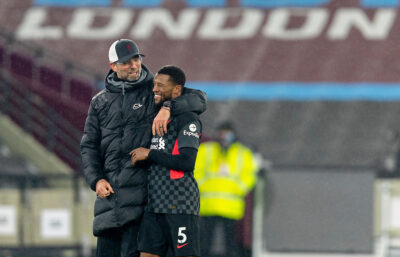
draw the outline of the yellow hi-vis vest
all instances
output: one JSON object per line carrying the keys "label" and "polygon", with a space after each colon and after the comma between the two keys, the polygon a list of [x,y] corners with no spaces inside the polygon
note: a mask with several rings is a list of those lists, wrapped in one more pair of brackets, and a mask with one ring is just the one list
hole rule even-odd
{"label": "yellow hi-vis vest", "polygon": [[200,193],[200,216],[219,216],[236,220],[240,219],[244,216],[245,203],[244,199],[246,195],[254,185],[256,181],[256,176],[258,169],[256,161],[253,154],[250,149],[237,142],[233,143],[224,153],[218,142],[206,142],[199,145],[194,174],[198,184]]}

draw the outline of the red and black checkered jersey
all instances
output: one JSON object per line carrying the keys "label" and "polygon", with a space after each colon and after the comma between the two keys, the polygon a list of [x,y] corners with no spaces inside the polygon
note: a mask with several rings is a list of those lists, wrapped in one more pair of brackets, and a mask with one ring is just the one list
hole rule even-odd
{"label": "red and black checkered jersey", "polygon": [[[148,178],[148,202],[146,207],[146,211],[156,213],[183,214],[199,214],[200,201],[198,186],[193,174],[193,170],[181,170],[179,171],[171,169],[152,161],[150,166]],[[167,132],[164,136],[153,136],[151,143],[151,151],[160,151],[172,155],[179,155],[180,149],[189,148],[197,150],[193,153],[197,154],[198,146],[199,148],[202,126],[197,113],[188,112],[172,118],[168,125]]]}

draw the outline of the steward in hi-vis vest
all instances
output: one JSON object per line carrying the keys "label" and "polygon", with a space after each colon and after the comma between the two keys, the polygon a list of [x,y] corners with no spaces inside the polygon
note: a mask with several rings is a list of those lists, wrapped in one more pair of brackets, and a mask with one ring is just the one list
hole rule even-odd
{"label": "steward in hi-vis vest", "polygon": [[241,256],[236,236],[237,232],[237,221],[243,218],[245,209],[245,198],[255,184],[257,176],[258,166],[255,156],[250,149],[237,141],[233,127],[230,123],[224,121],[217,129],[218,137],[216,141],[207,142],[200,144],[198,151],[194,174],[197,181],[200,193],[200,212],[201,252],[201,256],[214,256],[211,251],[212,245],[217,238],[215,234],[219,227],[222,227],[225,254],[217,256],[236,257]]}

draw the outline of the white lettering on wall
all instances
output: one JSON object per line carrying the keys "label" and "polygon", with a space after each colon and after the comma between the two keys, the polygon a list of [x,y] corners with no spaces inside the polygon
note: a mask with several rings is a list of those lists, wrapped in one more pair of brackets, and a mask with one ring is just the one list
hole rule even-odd
{"label": "white lettering on wall", "polygon": [[36,8],[31,8],[26,12],[22,22],[16,31],[16,37],[21,40],[28,39],[36,39],[40,40],[43,39],[61,39],[63,35],[62,27],[58,26],[54,26],[44,25],[47,17],[47,8],[38,8],[34,7]]}
{"label": "white lettering on wall", "polygon": [[[174,15],[168,8],[156,8],[142,9],[136,13],[138,19],[132,24],[134,12],[131,8],[77,8],[72,10],[72,17],[67,24],[49,24],[50,9],[39,7],[32,7],[26,11],[25,16],[16,30],[16,38],[22,40],[59,40],[64,37],[85,40],[108,40],[122,37],[130,32],[130,38],[148,40],[158,31],[165,33],[166,37],[171,40],[187,40],[195,37],[200,40],[245,40],[261,35],[265,38],[284,41],[307,40],[324,37],[330,40],[346,40],[352,32],[358,32],[367,40],[385,40],[394,26],[398,11],[394,9],[376,9],[373,16],[369,17],[366,10],[358,8],[343,8],[333,11],[326,8],[283,8],[275,9],[229,8],[208,9],[208,10],[193,8],[183,9]],[[304,20],[299,27],[290,27],[291,19],[300,17]],[[106,25],[96,26],[95,19],[100,17],[108,19]],[[235,19],[235,25],[228,26],[229,19]],[[199,19],[203,13],[203,19]]]}
{"label": "white lettering on wall", "polygon": [[[81,8],[76,10],[73,14],[72,20],[67,29],[67,35],[72,38],[87,39],[109,39],[118,37],[122,34],[127,30],[129,26],[133,16],[133,12],[128,9],[110,8]],[[99,16],[108,18],[109,22],[105,25],[101,27],[93,27],[94,19]]]}
{"label": "white lettering on wall", "polygon": [[375,15],[373,20],[371,21],[364,11],[359,9],[353,8],[347,8],[338,10],[327,33],[327,38],[334,40],[342,40],[347,38],[352,28],[357,28],[366,39],[374,40],[385,39],[388,35],[396,17],[396,13],[394,9],[380,9],[376,11]]}
{"label": "white lettering on wall", "polygon": [[[318,37],[324,29],[329,17],[329,13],[326,9],[318,8],[311,9],[279,9],[273,10],[270,14],[267,22],[264,27],[263,31],[263,35],[268,38],[284,40],[288,40],[311,39]],[[305,21],[300,28],[295,28],[289,29],[288,26],[290,20],[292,16],[297,16],[304,17]]]}
{"label": "white lettering on wall", "polygon": [[[244,39],[253,37],[257,32],[264,17],[264,15],[262,11],[254,9],[248,9],[231,8],[227,9],[214,9],[208,10],[206,14],[203,22],[200,27],[198,31],[198,37],[201,39],[217,39],[221,40],[228,39]],[[241,17],[240,22],[234,27],[224,27],[226,22],[229,17]]]}
{"label": "white lettering on wall", "polygon": [[164,31],[168,38],[177,40],[178,39],[188,39],[192,34],[193,30],[197,24],[200,16],[200,11],[196,9],[185,9],[180,12],[176,21],[170,11],[166,9],[157,8],[155,9],[151,9],[143,10],[136,23],[132,29],[131,32],[132,37],[138,39],[146,39],[152,36],[156,28],[162,29]]}

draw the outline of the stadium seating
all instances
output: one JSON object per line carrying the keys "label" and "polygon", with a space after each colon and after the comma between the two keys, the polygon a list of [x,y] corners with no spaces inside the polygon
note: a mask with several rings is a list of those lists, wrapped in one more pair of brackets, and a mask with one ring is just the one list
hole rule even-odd
{"label": "stadium seating", "polygon": [[18,53],[12,53],[9,58],[10,58],[10,71],[16,74],[18,74],[29,79],[32,79],[33,69],[34,65],[33,64],[33,60],[30,58]]}
{"label": "stadium seating", "polygon": [[[44,90],[34,83],[22,83],[12,79],[3,74],[1,92],[3,92],[3,97],[0,106],[4,107],[2,112],[7,115],[17,124],[26,131],[31,134],[44,146],[56,154],[78,172],[80,171],[80,164],[79,143],[81,135],[81,129],[77,128],[81,126],[85,116],[84,112],[79,112],[79,104],[72,104],[62,97],[58,97],[54,90]],[[14,73],[12,78],[19,78],[22,82],[27,80],[15,73]]]}
{"label": "stadium seating", "polygon": [[86,114],[88,106],[92,96],[99,90],[94,87],[94,82],[84,81],[81,77],[75,76],[76,71],[72,71],[67,74],[63,71],[52,68],[47,64],[42,61],[36,63],[28,54],[13,52],[6,56],[2,47],[0,53],[2,57],[1,62],[4,66],[5,62],[4,59],[6,58],[10,61],[5,67],[10,67],[8,71],[24,85],[29,90],[38,94],[43,97],[46,102],[60,114],[74,124],[78,129],[82,129],[86,115],[77,115],[80,114]]}
{"label": "stadium seating", "polygon": [[70,82],[70,94],[71,98],[72,98],[83,103],[89,103],[93,95],[93,86],[89,85],[89,84],[82,81],[80,81],[76,79],[72,79]]}
{"label": "stadium seating", "polygon": [[4,52],[5,52],[4,48],[1,44],[0,47],[0,67],[2,67],[4,62],[4,58],[3,55],[4,57]]}
{"label": "stadium seating", "polygon": [[68,63],[64,63],[62,59],[56,58],[47,53],[42,53],[41,48],[23,47],[23,43],[12,40],[1,33],[0,38],[0,61],[2,84],[0,88],[1,92],[2,112],[11,117],[14,122],[31,134],[48,149],[54,152],[63,160],[76,170],[80,171],[79,142],[83,129],[89,104],[92,96],[99,91],[95,86],[97,74],[91,75]]}
{"label": "stadium seating", "polygon": [[48,88],[52,90],[54,90],[57,95],[57,98],[61,98],[62,90],[62,83],[63,79],[62,74],[61,72],[48,67],[44,65],[42,65],[39,69],[39,80],[41,84]]}

